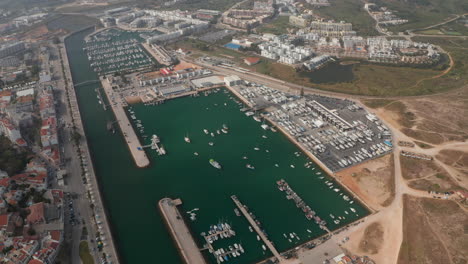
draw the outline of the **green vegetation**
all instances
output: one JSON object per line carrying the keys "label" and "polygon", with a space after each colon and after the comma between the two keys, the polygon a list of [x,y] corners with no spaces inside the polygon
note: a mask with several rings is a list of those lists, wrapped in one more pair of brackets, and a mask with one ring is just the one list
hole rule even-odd
{"label": "green vegetation", "polygon": [[288,33],[288,28],[292,28],[295,26],[290,25],[289,22],[289,16],[279,16],[279,17],[272,21],[272,22],[264,24],[259,27],[255,29],[257,33],[261,34],[268,33],[279,35]]}
{"label": "green vegetation", "polygon": [[467,19],[466,16],[464,17],[456,20],[440,26],[431,29],[418,31],[413,32],[417,34],[432,35],[446,35],[459,36],[468,35],[468,27],[464,25],[462,20]]}
{"label": "green vegetation", "polygon": [[2,135],[0,137],[0,170],[7,172],[9,176],[12,176],[23,171],[27,163],[27,152],[23,151],[15,146],[9,139]]}
{"label": "green vegetation", "polygon": [[321,16],[326,19],[333,19],[337,21],[343,21],[348,22],[353,24],[353,30],[357,31],[359,35],[367,36],[368,35],[378,35],[378,33],[375,29],[375,22],[371,16],[364,9],[364,3],[359,0],[332,0],[330,6],[317,9],[315,13]]}
{"label": "green vegetation", "polygon": [[79,245],[79,253],[81,260],[83,264],[94,264],[94,261],[92,256],[90,253],[87,241],[81,241]]}
{"label": "green vegetation", "polygon": [[448,18],[453,17],[454,14],[462,14],[468,12],[468,2],[465,0],[409,0],[405,1],[401,0],[376,0],[377,4],[388,7],[390,9],[396,11],[396,15],[409,20],[409,22],[404,24],[390,27],[389,29],[393,31],[404,31],[410,29],[415,29],[422,28],[442,22]]}
{"label": "green vegetation", "polygon": [[221,11],[225,11],[238,2],[241,2],[241,0],[192,0],[190,1],[184,1],[175,5],[170,7],[170,9],[192,10],[204,9],[208,9]]}
{"label": "green vegetation", "polygon": [[57,30],[62,29],[68,31],[74,31],[85,28],[86,27],[94,25],[98,23],[97,19],[82,15],[59,15],[49,20],[46,24],[48,29],[51,30]]}

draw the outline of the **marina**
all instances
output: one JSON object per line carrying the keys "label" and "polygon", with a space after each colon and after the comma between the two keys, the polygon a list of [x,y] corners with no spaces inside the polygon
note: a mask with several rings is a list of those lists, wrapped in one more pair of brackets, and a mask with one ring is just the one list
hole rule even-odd
{"label": "marina", "polygon": [[[285,178],[302,199],[323,215],[345,216],[344,210],[349,212],[349,202],[328,186],[325,181],[333,181],[323,170],[299,151],[283,134],[261,128],[262,122],[258,122],[240,110],[247,107],[226,88],[196,97],[183,97],[155,105],[136,104],[131,106],[133,113],[128,113],[129,127],[138,128],[135,134],[143,145],[151,145],[151,135],[157,135],[168,151],[166,155],[160,155],[147,147],[146,152],[153,165],[142,170],[134,166],[131,155],[120,131],[112,135],[106,128],[106,121],[115,119],[112,112],[103,110],[98,101],[95,90],[97,84],[82,85],[76,90],[84,120],[94,164],[103,190],[103,195],[115,230],[122,261],[126,263],[140,263],[153,258],[153,247],[159,247],[158,258],[167,263],[179,263],[180,259],[160,215],[154,212],[154,202],[169,196],[181,197],[185,202],[178,209],[197,214],[192,218],[188,213],[186,223],[192,234],[200,234],[214,223],[228,223],[237,235],[213,241],[214,250],[229,251],[229,246],[242,245],[244,253],[230,259],[227,263],[253,263],[269,257],[273,254],[257,233],[250,231],[246,218],[236,215],[230,195],[236,193],[262,223],[262,227],[269,231],[268,239],[273,242],[278,252],[292,249],[326,233],[314,223],[306,219],[293,203],[284,198],[284,193],[278,191],[276,181]],[[75,82],[97,78],[87,63],[87,56],[79,56],[84,52],[80,46],[84,35],[73,35],[68,44],[73,55],[70,61]],[[339,225],[327,219],[331,231],[359,219],[353,214],[349,214]],[[356,201],[353,206],[361,218],[369,212]],[[215,256],[206,249],[202,253],[208,263],[217,263]],[[194,239],[201,250],[206,243],[203,237],[196,235]],[[217,161],[223,169],[215,169],[209,162],[210,158]],[[293,239],[282,236],[289,233],[298,235]],[[188,135],[192,143],[187,143],[183,138]],[[245,168],[250,163],[255,169]],[[138,228],[135,228],[135,219],[138,219]],[[191,208],[200,208],[196,212]],[[144,127],[144,134],[139,131]],[[129,106],[124,109],[128,112]]]}

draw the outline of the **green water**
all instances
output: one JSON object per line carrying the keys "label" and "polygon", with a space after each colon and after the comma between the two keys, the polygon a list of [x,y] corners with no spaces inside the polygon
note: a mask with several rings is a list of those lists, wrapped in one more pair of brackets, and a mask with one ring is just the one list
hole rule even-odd
{"label": "green water", "polygon": [[[77,95],[97,176],[99,180],[121,258],[124,263],[182,263],[157,210],[157,203],[162,197],[182,198],[182,212],[198,207],[196,222],[186,219],[200,247],[202,243],[200,233],[208,230],[210,225],[223,221],[230,223],[237,233],[236,237],[214,242],[214,248],[225,247],[234,243],[241,243],[247,252],[229,263],[252,263],[267,257],[270,253],[264,253],[254,233],[249,232],[246,218],[235,216],[234,210],[235,206],[229,197],[234,194],[253,211],[280,252],[324,233],[314,222],[308,221],[291,200],[287,200],[284,193],[277,190],[276,181],[283,177],[290,185],[318,215],[329,223],[328,227],[333,230],[344,224],[355,220],[368,213],[356,202],[350,205],[323,182],[330,178],[318,179],[325,174],[316,166],[308,169],[303,166],[308,160],[304,155],[296,156],[297,149],[281,134],[263,130],[259,123],[239,112],[240,107],[225,90],[207,96],[179,98],[156,106],[137,105],[133,107],[137,118],[141,120],[147,135],[157,134],[168,152],[167,156],[157,156],[153,149],[147,152],[151,160],[151,167],[143,169],[136,168],[121,134],[110,134],[106,129],[106,121],[115,119],[111,111],[104,111],[97,101],[95,89],[98,84],[78,87]],[[75,83],[97,78],[90,68],[82,50],[83,38],[89,31],[75,34],[66,40],[73,77]],[[222,128],[222,124],[228,125],[230,133],[212,137],[202,132],[205,128],[211,131]],[[346,220],[335,226],[328,214],[345,216]],[[215,169],[207,161],[214,157],[223,167],[222,171]],[[301,241],[294,239],[292,243],[282,236],[286,234],[296,232]],[[256,170],[248,170],[245,166],[247,162],[255,166]],[[183,141],[184,135],[191,137],[191,145]],[[348,210],[350,206],[356,209],[358,216]],[[207,145],[211,140],[215,146]],[[149,137],[144,143],[149,143]]]}

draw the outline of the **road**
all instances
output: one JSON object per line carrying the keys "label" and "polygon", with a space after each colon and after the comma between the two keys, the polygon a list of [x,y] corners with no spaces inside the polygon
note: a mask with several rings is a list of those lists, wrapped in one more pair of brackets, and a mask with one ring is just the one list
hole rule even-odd
{"label": "road", "polygon": [[[79,243],[83,240],[87,241],[92,254],[96,263],[101,263],[101,257],[103,252],[110,256],[109,260],[113,263],[119,263],[119,261],[99,192],[99,190],[86,140],[85,134],[74,89],[72,85],[71,75],[65,48],[63,44],[58,44],[65,72],[62,72],[61,59],[56,60],[54,76],[57,77],[56,86],[58,88],[59,100],[57,112],[64,125],[59,131],[62,145],[62,155],[65,161],[65,168],[68,175],[65,180],[66,187],[63,189],[71,194],[72,202],[76,218],[80,220],[77,225],[72,226],[67,222],[66,227],[66,238],[71,246],[71,263],[81,264],[81,260],[79,256]],[[103,234],[108,238],[105,243],[108,244],[103,251],[99,252],[94,237],[97,232]],[[72,129],[73,125],[76,125],[76,130],[82,137],[77,147],[71,139]],[[88,236],[82,237],[83,226],[86,228]],[[91,202],[88,197],[88,190],[94,194]],[[103,224],[97,225],[94,216],[99,216],[99,220]],[[86,186],[83,180],[87,179]],[[94,207],[94,211],[91,207],[92,203]],[[67,101],[70,100],[70,107]],[[66,84],[65,79],[67,80],[68,86]],[[83,169],[85,173],[83,176]]]}

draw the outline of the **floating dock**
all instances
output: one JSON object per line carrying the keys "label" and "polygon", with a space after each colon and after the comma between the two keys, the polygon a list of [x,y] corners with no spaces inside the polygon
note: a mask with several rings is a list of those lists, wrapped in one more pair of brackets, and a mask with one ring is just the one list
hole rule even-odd
{"label": "floating dock", "polygon": [[150,162],[145,152],[142,147],[136,134],[124,110],[122,100],[119,95],[115,94],[114,93],[110,84],[106,77],[101,78],[101,83],[115,116],[123,134],[130,151],[137,166],[141,168],[149,166]]}
{"label": "floating dock", "polygon": [[166,223],[170,233],[176,244],[178,250],[181,256],[186,264],[208,264],[203,257],[187,226],[184,222],[183,217],[178,210],[177,206],[182,204],[182,200],[178,199],[173,200],[169,198],[163,198],[158,202],[158,206],[161,213]]}
{"label": "floating dock", "polygon": [[237,196],[233,195],[232,194],[231,198],[242,213],[259,236],[268,248],[277,259],[282,263],[283,259],[280,254],[277,250],[273,245],[271,241],[267,238],[255,221],[251,216],[243,204],[238,200]]}

